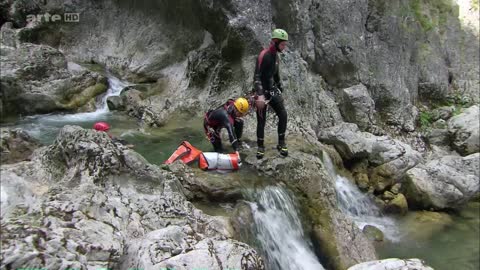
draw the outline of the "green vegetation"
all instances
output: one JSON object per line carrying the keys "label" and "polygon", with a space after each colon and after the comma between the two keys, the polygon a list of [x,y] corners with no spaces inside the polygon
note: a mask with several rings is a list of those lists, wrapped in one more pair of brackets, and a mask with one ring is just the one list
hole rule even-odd
{"label": "green vegetation", "polygon": [[[416,21],[418,21],[424,31],[429,31],[436,28],[446,25],[449,16],[453,16],[458,17],[459,12],[458,5],[451,0],[410,0],[409,5],[410,13],[412,14]],[[471,0],[476,1],[478,6],[478,0]]]}
{"label": "green vegetation", "polygon": [[432,126],[433,122],[433,111],[441,107],[448,106],[452,106],[456,108],[453,112],[453,117],[463,112],[465,108],[468,108],[474,104],[472,100],[463,96],[461,92],[456,92],[449,95],[444,100],[425,103],[416,107],[422,108],[419,117],[419,124],[421,129],[426,129]]}
{"label": "green vegetation", "polygon": [[471,5],[471,6],[473,10],[478,11],[479,9],[479,0],[472,0],[470,1]]}
{"label": "green vegetation", "polygon": [[433,122],[433,116],[431,112],[429,111],[424,111],[420,113],[420,125],[422,128],[426,128],[430,127]]}
{"label": "green vegetation", "polygon": [[469,107],[473,105],[473,102],[469,100],[464,98],[461,94],[457,92],[456,94],[450,95],[447,99],[444,104],[448,106],[455,106],[455,109],[453,113],[454,116],[459,114],[463,112],[464,109]]}
{"label": "green vegetation", "polygon": [[410,0],[410,7],[412,10],[415,18],[420,24],[425,31],[429,31],[433,28],[433,24],[429,18],[424,14],[423,3],[422,5],[423,0]]}

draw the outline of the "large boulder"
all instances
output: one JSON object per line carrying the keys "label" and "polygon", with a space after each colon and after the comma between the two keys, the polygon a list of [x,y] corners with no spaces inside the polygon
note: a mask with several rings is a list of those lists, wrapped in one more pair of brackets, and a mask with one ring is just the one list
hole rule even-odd
{"label": "large boulder", "polygon": [[2,72],[0,76],[2,109],[4,114],[27,114],[47,113],[60,110],[75,110],[85,105],[94,98],[107,90],[108,80],[97,73],[84,70],[80,72],[69,71],[65,56],[58,50],[50,46],[27,43],[22,43],[16,47],[2,46],[1,63]]}
{"label": "large boulder", "polygon": [[263,269],[263,262],[257,253],[247,245],[233,240],[228,218],[207,216],[185,199],[180,182],[173,174],[148,163],[138,154],[119,144],[113,142],[107,134],[74,126],[65,126],[52,145],[38,149],[33,156],[31,161],[1,166],[2,182],[2,262],[12,268],[104,268],[119,269],[131,267],[154,268],[175,266],[179,269],[188,269],[204,264],[213,269],[227,268],[250,269]]}
{"label": "large boulder", "polygon": [[118,96],[111,96],[107,98],[107,105],[110,111],[118,110],[121,111],[125,110],[125,105],[124,105],[122,97]]}
{"label": "large boulder", "polygon": [[443,129],[434,128],[427,130],[426,137],[427,141],[430,145],[445,146],[449,146],[450,144],[450,135],[447,129]]}
{"label": "large boulder", "polygon": [[370,225],[365,225],[362,231],[366,236],[369,239],[373,241],[380,242],[382,242],[384,239],[384,235],[382,231],[374,226]]}
{"label": "large boulder", "polygon": [[385,210],[387,213],[391,213],[405,215],[408,211],[408,204],[406,199],[404,195],[400,193],[396,195],[385,205]]}
{"label": "large boulder", "polygon": [[[231,241],[226,241],[222,239],[205,239],[198,241],[196,238],[196,232],[189,227],[169,226],[169,227],[151,232],[143,239],[131,245],[128,253],[130,254],[123,265],[123,269],[151,269],[155,268],[176,269],[194,269],[200,266],[210,269],[220,269],[234,266],[240,269],[250,269],[252,270],[263,269],[263,263],[260,257],[247,245],[239,242]],[[163,254],[158,254],[159,249]]]}
{"label": "large boulder", "polygon": [[399,259],[393,258],[391,259],[386,259],[377,261],[365,262],[348,268],[348,270],[434,270],[422,261],[418,259]]}
{"label": "large boulder", "polygon": [[418,208],[428,209],[430,208],[441,209],[458,208],[479,194],[480,190],[479,176],[480,164],[480,154],[476,153],[465,157],[450,155],[439,158],[430,161],[424,165],[420,165],[408,171],[406,179],[406,196],[410,204]]}
{"label": "large boulder", "polygon": [[197,170],[195,171],[179,161],[169,166],[169,168],[178,178],[185,190],[185,194],[189,200],[194,200],[227,201],[235,201],[244,198],[243,189],[249,181],[244,174],[233,173],[229,174],[214,174]]}
{"label": "large boulder", "polygon": [[343,123],[327,129],[321,129],[317,134],[320,141],[333,145],[342,157],[345,162],[351,161],[366,160],[372,168],[369,172],[369,185],[379,192],[383,191],[389,186],[402,179],[405,175],[406,171],[417,165],[422,159],[421,154],[408,145],[404,143],[386,136],[376,136],[367,132],[361,132],[356,124],[350,123]]}
{"label": "large boulder", "polygon": [[340,95],[341,102],[339,107],[345,120],[352,123],[356,123],[362,131],[372,130],[376,124],[375,113],[375,103],[368,92],[366,87],[362,83],[348,88],[343,89]]}
{"label": "large boulder", "polygon": [[38,148],[42,145],[35,139],[31,137],[28,133],[23,130],[19,129],[12,129],[2,128],[0,131],[1,132],[0,139],[1,164],[15,163],[16,162],[27,160],[36,148]]}
{"label": "large boulder", "polygon": [[262,174],[276,180],[284,183],[296,194],[302,208],[311,222],[311,230],[313,234],[313,238],[327,260],[325,267],[335,269],[343,269],[360,262],[375,259],[376,255],[372,244],[363,234],[337,207],[337,199],[335,189],[335,180],[330,177],[321,159],[316,156],[299,151],[293,151],[286,159],[269,151],[261,161],[257,161],[254,150],[250,148],[247,152],[245,162],[252,165]]}
{"label": "large boulder", "polygon": [[480,123],[479,121],[480,117],[480,109],[478,105],[475,105],[465,110],[463,113],[458,115],[451,118],[448,122],[448,130],[453,139],[452,146],[454,149],[462,155],[468,155],[474,153],[480,152],[480,135],[479,137]]}

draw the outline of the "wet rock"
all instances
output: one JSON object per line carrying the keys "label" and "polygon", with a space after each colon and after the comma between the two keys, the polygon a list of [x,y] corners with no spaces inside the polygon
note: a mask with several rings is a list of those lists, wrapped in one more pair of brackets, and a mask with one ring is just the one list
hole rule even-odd
{"label": "wet rock", "polygon": [[253,215],[252,210],[249,203],[242,201],[236,205],[233,213],[231,218],[233,229],[234,229],[238,239],[243,239],[248,242],[249,240],[254,241],[254,236],[255,238],[254,232],[252,226],[255,222]]}
{"label": "wet rock", "polygon": [[408,212],[408,204],[406,199],[404,195],[400,193],[396,195],[395,194],[394,198],[389,201],[384,208],[387,213],[399,214],[404,215]]}
{"label": "wet rock", "polygon": [[14,163],[21,161],[28,160],[31,155],[35,149],[39,148],[41,145],[37,140],[31,137],[28,133],[23,130],[19,129],[13,129],[2,128],[0,138],[1,164],[5,164]]}
{"label": "wet rock", "polygon": [[362,231],[366,235],[368,239],[373,240],[371,241],[381,242],[384,240],[384,236],[382,231],[374,226],[370,225],[365,225]]}
{"label": "wet rock", "polygon": [[392,139],[387,136],[376,136],[366,132],[361,132],[355,124],[348,123],[344,123],[330,128],[321,130],[318,134],[319,140],[325,143],[334,145],[344,160],[351,160],[366,159],[373,168],[370,172],[369,177],[369,186],[372,186],[377,192],[381,192],[398,181],[403,178],[407,170],[418,164],[422,159],[420,153],[414,150],[408,145],[397,140]]}
{"label": "wet rock", "polygon": [[363,190],[368,190],[369,186],[368,167],[368,162],[365,158],[364,160],[355,163],[351,168],[352,174],[358,187]]}
{"label": "wet rock", "polygon": [[395,194],[389,191],[385,191],[382,196],[382,199],[390,201],[391,200],[395,198]]}
{"label": "wet rock", "polygon": [[386,259],[377,261],[365,262],[348,268],[348,270],[434,270],[419,259],[397,259],[393,258],[391,259]]}
{"label": "wet rock", "polygon": [[9,47],[2,48],[2,73],[0,77],[1,88],[3,114],[25,114],[46,113],[58,110],[73,110],[84,105],[93,98],[107,90],[108,83],[106,79],[98,74],[90,71],[85,71],[79,74],[74,74],[68,70],[65,56],[58,50],[45,45],[39,45],[27,43],[21,43],[17,48]]}
{"label": "wet rock", "polygon": [[109,110],[113,111],[116,110],[121,111],[125,110],[125,105],[123,104],[123,100],[121,97],[117,96],[111,96],[107,98],[107,105],[109,109]]}
{"label": "wet rock", "polygon": [[241,178],[241,175],[237,174],[217,174],[213,172],[195,171],[195,172],[188,166],[180,162],[176,162],[168,167],[178,178],[184,188],[187,198],[194,200],[200,200],[223,201],[221,202],[230,201],[234,202],[237,200],[243,198],[242,190],[245,186],[245,181],[247,180]]}
{"label": "wet rock", "polygon": [[[379,206],[379,208],[383,210],[385,207],[387,203],[387,201],[386,200],[382,200],[382,199],[378,197],[374,197],[375,204],[378,206]],[[373,193],[373,190],[372,191]]]}
{"label": "wet rock", "polygon": [[480,184],[478,181],[479,174],[480,154],[478,153],[464,157],[449,155],[438,158],[430,161],[424,165],[420,165],[412,169],[407,172],[406,191],[406,195],[410,204],[423,209],[433,208],[438,209],[457,208],[465,203],[479,194],[480,190]]}
{"label": "wet rock", "polygon": [[3,261],[15,268],[25,267],[59,269],[63,267],[92,268],[105,267],[115,269],[134,267],[164,266],[168,264],[181,267],[184,263],[192,267],[206,262],[213,267],[241,268],[247,263],[248,267],[242,269],[263,269],[263,262],[257,253],[247,245],[234,240],[228,220],[224,218],[207,216],[185,199],[181,184],[174,174],[147,163],[142,156],[119,144],[113,143],[106,133],[87,130],[73,126],[65,126],[52,145],[38,149],[32,157],[32,161],[1,166],[2,182],[2,251]]}
{"label": "wet rock", "polygon": [[123,89],[120,95],[121,99],[122,97],[122,102],[125,106],[125,110],[129,115],[139,119],[141,118],[143,114],[143,110],[142,101],[144,98],[142,92],[136,89],[133,88]]}
{"label": "wet rock", "polygon": [[369,181],[368,174],[364,173],[358,173],[360,174],[355,174],[355,181],[358,187],[363,190],[367,190],[369,186]]}
{"label": "wet rock", "polygon": [[396,183],[395,186],[394,184],[390,190],[393,194],[399,194],[400,191],[402,187],[402,184],[400,183]]}
{"label": "wet rock", "polygon": [[452,147],[459,153],[464,156],[469,154],[476,153],[480,151],[480,141],[479,132],[480,128],[479,117],[480,119],[479,111],[480,109],[478,105],[475,105],[465,110],[463,113],[451,118],[448,122],[448,130],[453,139]]}

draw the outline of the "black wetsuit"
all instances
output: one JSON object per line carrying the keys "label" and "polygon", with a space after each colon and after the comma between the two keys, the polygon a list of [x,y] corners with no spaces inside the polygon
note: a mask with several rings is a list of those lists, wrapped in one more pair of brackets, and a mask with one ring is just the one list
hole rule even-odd
{"label": "black wetsuit", "polygon": [[[275,46],[271,44],[270,48],[263,50],[256,59],[256,63],[254,77],[254,86],[257,95],[264,95],[266,100],[269,100],[269,104],[275,112],[279,119],[278,126],[278,141],[279,145],[285,145],[285,135],[287,123],[287,113],[285,109],[284,102],[282,95],[283,89],[281,85],[279,73],[279,60]],[[266,117],[266,107],[261,111],[257,110],[257,143],[259,147],[264,147],[264,132]]]}
{"label": "black wetsuit", "polygon": [[241,138],[243,130],[243,120],[239,118],[236,118],[234,114],[233,101],[229,101],[223,106],[214,110],[207,112],[204,119],[204,126],[205,132],[208,137],[214,148],[214,151],[219,152],[223,151],[221,138],[220,133],[222,128],[226,128],[228,133],[229,139],[235,152],[238,151],[239,145],[239,139]]}

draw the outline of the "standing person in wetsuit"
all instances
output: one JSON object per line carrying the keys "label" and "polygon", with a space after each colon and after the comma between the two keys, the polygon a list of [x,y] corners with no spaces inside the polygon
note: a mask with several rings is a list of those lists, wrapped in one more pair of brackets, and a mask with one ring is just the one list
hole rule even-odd
{"label": "standing person in wetsuit", "polygon": [[266,104],[270,105],[275,112],[279,119],[278,126],[278,143],[277,148],[281,155],[288,156],[288,150],[285,141],[285,135],[287,123],[287,113],[285,109],[284,102],[282,95],[283,90],[280,79],[279,72],[279,58],[278,53],[283,51],[286,47],[288,39],[288,33],[281,29],[275,29],[272,33],[270,46],[260,52],[256,62],[254,77],[254,87],[256,94],[256,99],[255,103],[256,107],[257,123],[257,145],[258,147],[256,156],[259,160],[264,157],[265,150],[264,141],[264,133],[266,117]]}
{"label": "standing person in wetsuit", "polygon": [[245,116],[248,111],[249,106],[248,101],[244,98],[239,98],[235,100],[230,99],[222,106],[216,109],[207,112],[204,119],[204,130],[209,140],[212,144],[215,152],[221,152],[223,151],[220,133],[222,128],[226,128],[228,133],[230,143],[232,144],[234,151],[238,151],[240,146],[240,140],[243,130],[243,121],[241,117]]}

